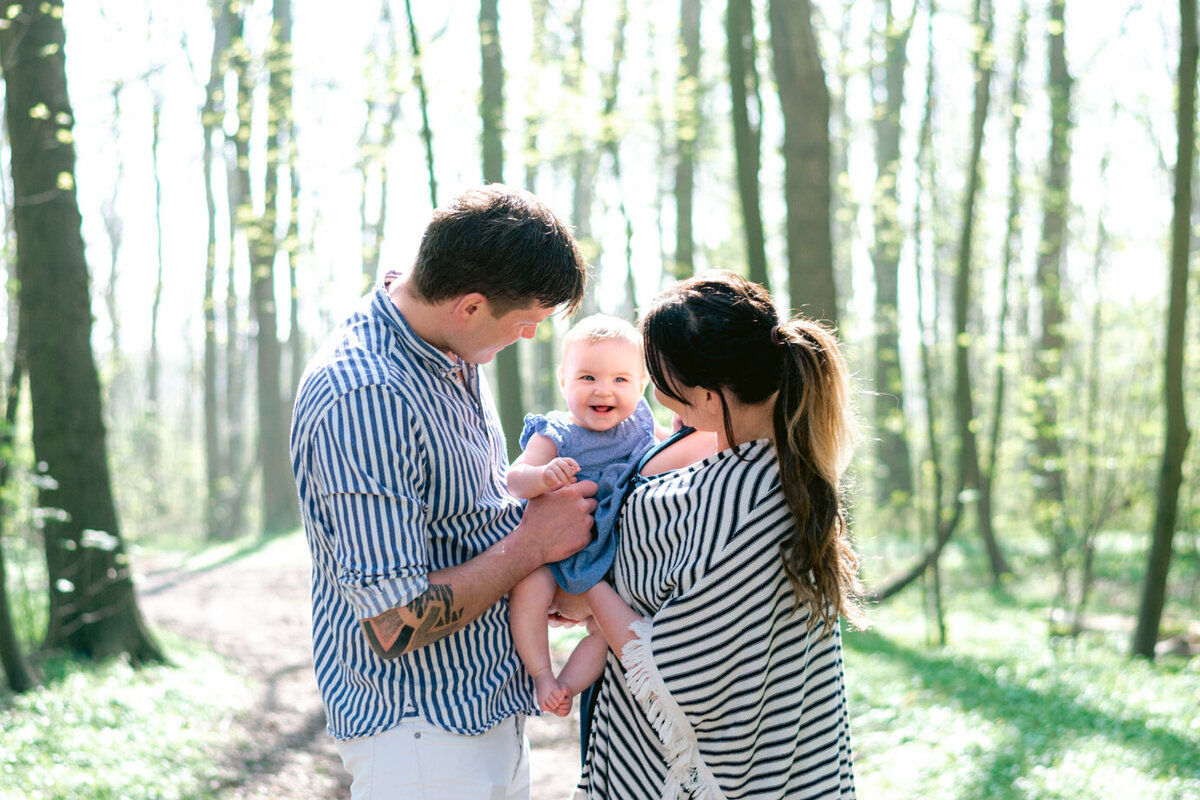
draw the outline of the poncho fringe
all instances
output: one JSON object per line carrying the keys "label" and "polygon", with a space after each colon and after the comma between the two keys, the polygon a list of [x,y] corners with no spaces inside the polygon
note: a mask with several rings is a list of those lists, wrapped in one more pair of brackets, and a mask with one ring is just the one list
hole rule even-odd
{"label": "poncho fringe", "polygon": [[701,757],[696,736],[683,711],[672,697],[653,659],[651,620],[643,619],[631,623],[629,627],[636,637],[623,646],[620,659],[626,670],[625,679],[631,693],[642,707],[664,746],[668,771],[666,782],[659,800],[681,800],[685,789],[693,800],[724,800],[724,796],[713,775]]}

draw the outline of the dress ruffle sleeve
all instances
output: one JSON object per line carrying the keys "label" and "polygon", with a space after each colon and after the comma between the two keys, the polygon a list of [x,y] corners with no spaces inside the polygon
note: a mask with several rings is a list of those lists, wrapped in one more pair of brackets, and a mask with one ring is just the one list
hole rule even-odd
{"label": "dress ruffle sleeve", "polygon": [[531,437],[536,433],[551,439],[561,454],[564,447],[564,431],[561,424],[556,424],[555,420],[549,415],[527,414],[524,420],[524,426],[519,438],[519,447],[524,449]]}

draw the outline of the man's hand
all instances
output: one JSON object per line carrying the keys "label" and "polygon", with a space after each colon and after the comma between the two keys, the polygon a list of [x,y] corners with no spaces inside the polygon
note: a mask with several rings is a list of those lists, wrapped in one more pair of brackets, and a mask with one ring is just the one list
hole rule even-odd
{"label": "man's hand", "polygon": [[582,481],[528,500],[521,522],[511,536],[518,537],[523,546],[534,548],[539,554],[540,564],[562,560],[579,551],[590,542],[593,523],[592,514],[598,504],[593,497],[597,488],[594,482]]}

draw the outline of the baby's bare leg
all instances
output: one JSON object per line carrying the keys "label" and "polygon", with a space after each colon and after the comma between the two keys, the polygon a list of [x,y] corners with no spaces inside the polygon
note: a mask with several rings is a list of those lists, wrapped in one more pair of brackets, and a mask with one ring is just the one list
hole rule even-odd
{"label": "baby's bare leg", "polygon": [[557,585],[549,569],[543,565],[533,572],[514,587],[509,595],[510,625],[516,650],[535,683],[539,707],[547,711],[557,708],[566,694],[553,675],[550,658],[547,625],[547,616]]}
{"label": "baby's bare leg", "polygon": [[598,626],[589,621],[588,626],[589,634],[578,643],[559,674],[559,683],[565,685],[572,695],[579,694],[603,675],[606,660],[609,647]]}
{"label": "baby's bare leg", "polygon": [[588,627],[589,634],[577,644],[558,676],[558,683],[565,691],[565,696],[555,708],[547,709],[560,716],[566,716],[572,705],[572,699],[602,676],[609,648],[598,626],[589,620]]}

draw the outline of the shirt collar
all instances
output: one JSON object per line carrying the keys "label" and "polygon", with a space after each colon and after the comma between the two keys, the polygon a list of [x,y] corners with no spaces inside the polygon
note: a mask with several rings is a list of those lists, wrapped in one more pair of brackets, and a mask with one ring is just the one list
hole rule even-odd
{"label": "shirt collar", "polygon": [[371,304],[374,314],[395,331],[397,346],[432,372],[446,378],[454,376],[465,370],[470,374],[470,366],[456,357],[451,357],[420,337],[414,330],[389,295],[388,286],[398,274],[389,273],[385,280],[378,285],[373,294]]}

